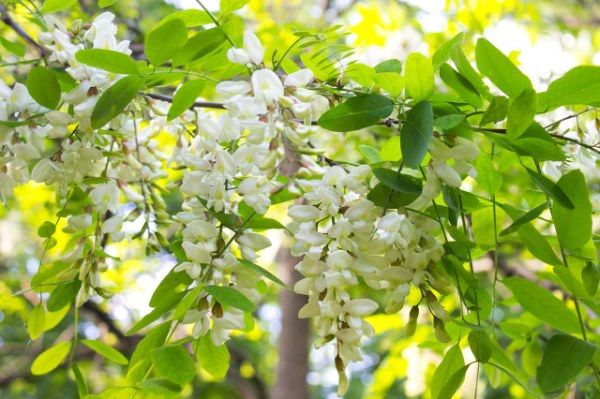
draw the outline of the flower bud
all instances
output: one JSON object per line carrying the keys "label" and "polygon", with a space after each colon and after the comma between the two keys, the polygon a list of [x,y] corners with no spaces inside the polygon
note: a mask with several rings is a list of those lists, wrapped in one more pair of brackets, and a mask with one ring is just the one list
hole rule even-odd
{"label": "flower bud", "polygon": [[445,325],[443,321],[440,319],[436,317],[434,317],[434,330],[436,339],[441,342],[446,343],[450,342],[452,339],[445,329]]}
{"label": "flower bud", "polygon": [[411,308],[409,316],[409,320],[405,328],[405,337],[412,337],[414,334],[416,330],[417,321],[419,313],[419,309],[418,305],[416,305]]}
{"label": "flower bud", "polygon": [[437,298],[430,290],[427,290],[425,297],[426,301],[432,312],[436,317],[443,320],[447,320],[447,314],[446,310],[442,307]]}

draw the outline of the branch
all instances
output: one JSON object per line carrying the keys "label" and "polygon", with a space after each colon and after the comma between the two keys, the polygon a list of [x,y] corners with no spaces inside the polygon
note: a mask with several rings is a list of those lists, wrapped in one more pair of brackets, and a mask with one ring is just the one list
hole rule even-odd
{"label": "branch", "polygon": [[[566,136],[554,133],[549,133],[549,135],[555,138],[562,140],[567,141],[580,146],[588,149],[600,155],[600,148],[597,148],[597,146],[588,144],[576,139],[571,138]],[[506,129],[502,128],[484,128],[473,126],[471,127],[474,131],[502,134],[506,134]]]}
{"label": "branch", "polygon": [[15,32],[24,40],[33,47],[37,50],[43,55],[48,55],[48,51],[33,39],[10,15],[6,6],[2,3],[0,3],[0,12],[1,16],[0,19]]}
{"label": "branch", "polygon": [[[224,103],[212,102],[205,102],[197,101],[188,109],[199,108],[225,109],[226,109]],[[173,97],[167,95],[152,93],[143,93],[145,96],[150,98],[173,103]]]}

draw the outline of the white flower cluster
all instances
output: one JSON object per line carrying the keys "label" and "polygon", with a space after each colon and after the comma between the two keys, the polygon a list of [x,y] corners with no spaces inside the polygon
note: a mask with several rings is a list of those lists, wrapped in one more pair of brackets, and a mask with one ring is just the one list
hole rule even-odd
{"label": "white flower cluster", "polygon": [[[90,294],[101,291],[99,274],[105,267],[102,260],[86,254],[96,249],[101,242],[115,242],[123,239],[122,223],[127,218],[135,222],[138,218],[148,232],[160,219],[168,216],[164,211],[164,204],[152,183],[164,176],[162,165],[165,156],[161,154],[153,137],[161,131],[180,132],[181,120],[166,125],[164,104],[153,102],[144,115],[121,114],[101,130],[92,129],[90,119],[95,105],[103,92],[123,76],[82,64],[74,57],[78,51],[89,48],[110,50],[130,54],[129,41],[117,41],[113,14],[106,12],[97,17],[86,30],[79,21],[69,30],[52,16],[45,16],[47,31],[40,34],[40,43],[50,51],[46,61],[64,67],[71,80],[72,88],[61,95],[58,110],[49,110],[36,103],[24,85],[17,83],[11,88],[0,82],[0,120],[11,121],[12,125],[0,126],[0,196],[4,199],[12,195],[13,186],[30,180],[55,186],[59,194],[59,207],[71,206],[73,187],[77,186],[87,194],[90,205],[68,215],[68,224],[64,232],[82,235],[87,230],[95,237],[93,246],[80,239],[71,253],[64,255],[70,259],[85,259],[79,266],[79,275],[82,285],[77,300],[78,306],[86,301]],[[119,210],[123,197],[129,202],[138,205],[127,216]],[[148,233],[149,246],[159,247],[156,237]],[[28,164],[35,164],[29,174]]]}
{"label": "white flower cluster", "polygon": [[290,207],[289,215],[294,221],[289,228],[294,235],[293,255],[303,257],[295,268],[305,277],[294,286],[296,292],[308,296],[308,303],[300,310],[299,317],[314,318],[320,345],[335,340],[336,356],[336,367],[340,377],[338,394],[343,395],[349,383],[344,369],[348,364],[361,359],[360,345],[362,337],[370,337],[374,330],[363,318],[377,310],[378,304],[369,298],[352,298],[349,293],[350,288],[359,284],[360,278],[372,289],[387,291],[388,304],[385,310],[390,313],[398,312],[403,306],[412,285],[421,290],[435,318],[441,320],[446,319],[446,313],[429,287],[433,287],[436,291],[445,293],[449,282],[444,273],[437,269],[437,265],[444,251],[433,235],[438,223],[418,214],[406,215],[398,211],[386,212],[365,198],[368,191],[367,179],[371,169],[367,166],[346,168],[337,165],[326,168],[321,179],[302,181],[300,186],[305,190],[304,203]]}
{"label": "white flower cluster", "polygon": [[[319,116],[327,105],[327,100],[304,88],[313,81],[312,71],[304,69],[289,75],[283,79],[270,70],[261,67],[264,51],[258,39],[250,32],[244,36],[244,48],[231,48],[227,54],[231,62],[246,64],[252,72],[250,81],[227,81],[217,84],[216,91],[225,98],[226,111],[217,116],[203,114],[197,120],[197,134],[188,145],[183,144],[175,160],[188,167],[180,187],[185,196],[184,209],[177,217],[184,226],[182,247],[188,259],[176,267],[176,271],[185,271],[200,284],[224,286],[237,290],[255,303],[261,298],[255,287],[259,275],[241,264],[235,256],[237,248],[244,259],[252,261],[257,257],[256,252],[270,246],[270,241],[244,224],[239,206],[246,206],[254,212],[245,220],[265,213],[271,204],[270,195],[277,187],[275,176],[286,173],[286,146],[301,145],[316,129],[302,122]],[[183,323],[194,323],[193,334],[196,338],[209,332],[213,343],[218,346],[229,340],[230,331],[244,327],[243,311],[230,307],[225,308],[206,292],[201,291],[196,307],[188,311]],[[234,216],[234,224],[227,224],[219,216]]]}

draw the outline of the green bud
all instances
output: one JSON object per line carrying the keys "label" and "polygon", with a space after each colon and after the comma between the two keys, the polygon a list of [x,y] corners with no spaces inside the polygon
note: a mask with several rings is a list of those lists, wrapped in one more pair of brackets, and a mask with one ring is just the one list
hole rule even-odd
{"label": "green bud", "polygon": [[452,340],[450,336],[445,329],[445,326],[444,321],[436,317],[434,317],[434,330],[436,339],[441,342],[446,343],[450,342]]}

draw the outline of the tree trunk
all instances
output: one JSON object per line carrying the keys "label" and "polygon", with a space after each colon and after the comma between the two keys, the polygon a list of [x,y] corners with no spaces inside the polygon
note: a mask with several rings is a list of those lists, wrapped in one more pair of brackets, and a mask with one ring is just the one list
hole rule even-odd
{"label": "tree trunk", "polygon": [[[306,377],[309,370],[308,360],[309,344],[309,319],[298,319],[298,311],[306,302],[306,296],[297,294],[290,290],[283,289],[278,297],[281,308],[281,327],[278,346],[278,364],[276,380],[272,393],[272,399],[309,399]],[[288,248],[282,247],[279,251],[276,258],[282,280],[291,287],[302,277],[294,268],[300,259],[292,256]]]}

